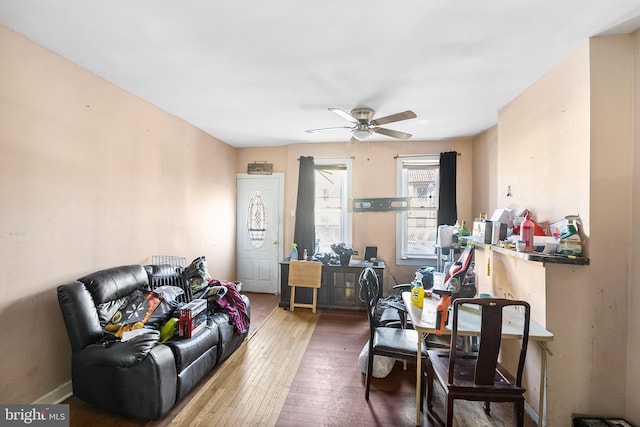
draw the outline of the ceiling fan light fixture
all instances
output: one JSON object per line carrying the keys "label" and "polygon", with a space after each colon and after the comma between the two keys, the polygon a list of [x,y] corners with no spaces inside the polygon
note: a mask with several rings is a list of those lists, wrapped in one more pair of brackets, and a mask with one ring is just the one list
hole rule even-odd
{"label": "ceiling fan light fixture", "polygon": [[411,138],[411,134],[381,127],[381,125],[416,118],[416,114],[409,110],[374,119],[373,118],[375,113],[374,109],[362,107],[353,109],[350,113],[338,108],[329,108],[330,111],[353,124],[350,128],[346,126],[315,129],[306,130],[307,133],[311,133],[339,129],[351,129],[351,142],[356,141],[362,141],[370,139],[372,132],[401,140],[406,140]]}
{"label": "ceiling fan light fixture", "polygon": [[366,129],[355,129],[352,133],[353,137],[358,140],[363,141],[369,138],[371,134],[370,130]]}

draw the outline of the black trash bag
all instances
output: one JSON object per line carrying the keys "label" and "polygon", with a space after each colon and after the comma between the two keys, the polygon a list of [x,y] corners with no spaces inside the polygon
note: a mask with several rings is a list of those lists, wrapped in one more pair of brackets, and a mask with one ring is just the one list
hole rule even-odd
{"label": "black trash bag", "polygon": [[331,254],[327,252],[322,252],[324,253],[316,253],[312,256],[312,260],[315,261],[321,262],[325,265],[329,265],[330,264],[332,259],[332,255]]}
{"label": "black trash bag", "polygon": [[394,295],[390,295],[384,298],[379,299],[376,305],[375,310],[375,320],[377,325],[381,321],[382,315],[387,308],[393,308],[397,309],[398,305],[403,305],[402,296],[395,294]]}
{"label": "black trash bag", "polygon": [[431,267],[423,266],[417,270],[417,272],[422,274],[422,278],[423,288],[426,290],[430,290],[433,288],[434,284],[434,280],[433,276],[435,271],[435,267]]}
{"label": "black trash bag", "polygon": [[200,256],[192,261],[182,272],[183,277],[186,279],[199,278],[205,281],[208,277],[208,271],[207,264],[205,256]]}
{"label": "black trash bag", "polygon": [[351,257],[353,253],[353,248],[347,247],[345,243],[340,243],[338,244],[331,244],[331,249],[339,256],[340,264],[343,265],[349,265]]}
{"label": "black trash bag", "polygon": [[191,291],[194,296],[198,293],[202,292],[208,288],[208,282],[209,276],[207,264],[205,256],[200,256],[192,261],[182,272],[182,276],[186,281]]}

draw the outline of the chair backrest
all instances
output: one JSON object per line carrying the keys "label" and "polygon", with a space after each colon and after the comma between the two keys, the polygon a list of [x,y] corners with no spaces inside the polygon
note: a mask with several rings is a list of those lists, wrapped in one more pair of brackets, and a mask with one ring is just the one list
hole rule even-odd
{"label": "chair backrest", "polygon": [[447,286],[449,281],[453,278],[457,278],[460,284],[463,283],[465,278],[471,262],[473,258],[474,248],[472,245],[468,245],[465,249],[461,254],[456,262],[452,264],[448,271],[447,271],[444,279],[444,283],[445,287]]}
{"label": "chair backrest", "polygon": [[366,267],[361,273],[359,277],[359,287],[360,285],[359,296],[360,300],[366,303],[367,313],[370,326],[370,342],[372,342],[376,326],[376,315],[377,303],[379,299],[379,284],[378,277],[374,269],[370,267]]}
{"label": "chair backrest", "polygon": [[294,286],[318,288],[321,288],[322,270],[322,263],[313,261],[301,261],[291,260],[289,266],[288,286]]}
{"label": "chair backrest", "polygon": [[[522,331],[521,346],[515,383],[519,388],[522,383],[522,378],[528,343],[530,319],[530,305],[525,301],[513,300],[498,298],[458,298],[453,302],[452,342],[457,342],[460,310],[481,310],[481,333],[475,368],[474,381],[476,385],[494,385],[496,371],[502,336],[502,327],[504,310],[513,310],[520,313],[517,318],[522,317]],[[453,344],[450,348],[449,373],[448,383],[453,384],[457,349]],[[463,305],[476,305],[471,307],[463,307]]]}

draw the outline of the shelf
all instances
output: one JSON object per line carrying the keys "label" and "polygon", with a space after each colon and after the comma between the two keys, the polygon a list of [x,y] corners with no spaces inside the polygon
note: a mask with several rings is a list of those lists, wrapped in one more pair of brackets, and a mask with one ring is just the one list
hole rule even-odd
{"label": "shelf", "polygon": [[499,246],[469,241],[478,249],[485,249],[517,258],[529,261],[556,264],[579,265],[590,265],[590,259],[585,257],[577,257],[558,254],[546,254],[539,252],[519,252],[514,249],[504,248]]}

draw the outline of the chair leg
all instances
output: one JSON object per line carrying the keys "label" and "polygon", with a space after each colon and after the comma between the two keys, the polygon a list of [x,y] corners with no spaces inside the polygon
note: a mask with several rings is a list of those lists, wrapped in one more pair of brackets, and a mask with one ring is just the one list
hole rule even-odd
{"label": "chair leg", "polygon": [[520,399],[515,402],[514,403],[514,414],[516,425],[519,427],[523,427],[524,425],[524,399]]}
{"label": "chair leg", "polygon": [[373,368],[373,360],[374,356],[372,350],[371,352],[371,348],[369,348],[368,360],[367,367],[367,371],[365,383],[366,390],[365,393],[365,399],[368,403],[369,400],[370,386],[370,384]]}
{"label": "chair leg", "polygon": [[484,404],[484,410],[487,415],[490,415],[490,401],[485,401]]}
{"label": "chair leg", "polygon": [[426,370],[427,374],[427,380],[426,378],[427,386],[427,407],[429,412],[433,412],[433,405],[432,401],[433,397],[433,390],[434,378],[435,374],[432,366],[428,358],[426,362],[427,366]]}
{"label": "chair leg", "polygon": [[292,312],[294,311],[295,293],[295,286],[292,286],[291,289],[290,307],[290,311]]}
{"label": "chair leg", "polygon": [[452,427],[453,425],[453,417],[454,401],[455,399],[449,394],[447,397],[447,415],[446,426],[448,427]]}
{"label": "chair leg", "polygon": [[317,288],[313,288],[313,300],[312,307],[313,305],[312,312],[315,313],[316,313],[317,294]]}
{"label": "chair leg", "polygon": [[[422,360],[422,367],[423,371],[421,373],[421,377],[420,398],[420,413],[424,412],[424,402],[425,396],[426,384],[425,384],[427,381],[425,377],[426,370],[426,366],[424,366],[428,363],[428,359],[426,360]],[[406,364],[406,359],[405,362]]]}

